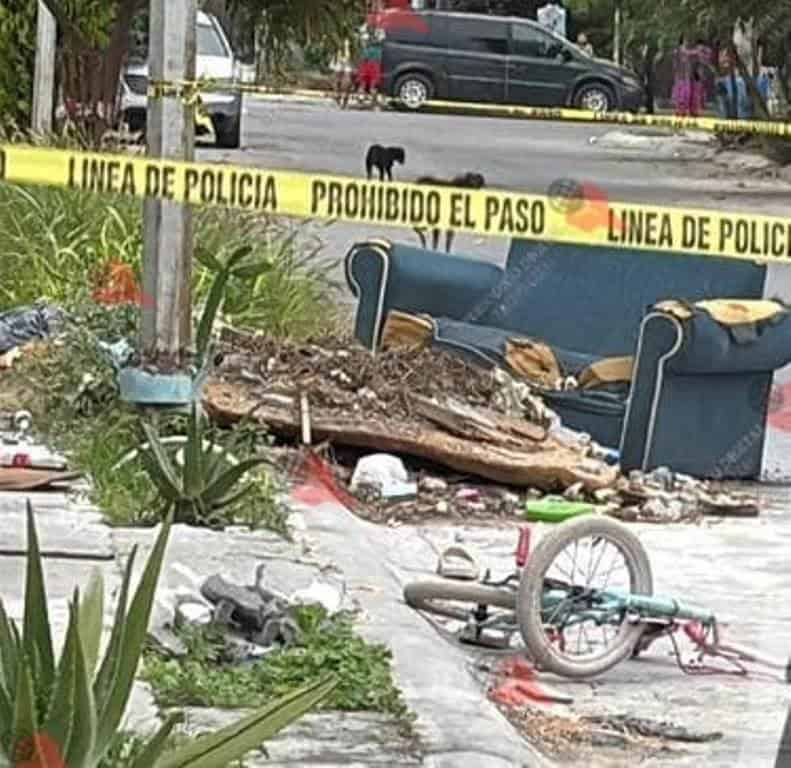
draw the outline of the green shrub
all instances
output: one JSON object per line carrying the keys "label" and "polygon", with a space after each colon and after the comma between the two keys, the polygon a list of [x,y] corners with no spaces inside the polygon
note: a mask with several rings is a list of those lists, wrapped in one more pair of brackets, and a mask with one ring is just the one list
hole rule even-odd
{"label": "green shrub", "polygon": [[19,127],[27,128],[30,124],[32,107],[36,36],[36,13],[37,3],[30,0],[4,0],[0,5],[0,128]]}
{"label": "green shrub", "polygon": [[393,715],[405,724],[409,723],[411,714],[393,680],[390,651],[383,645],[368,643],[355,633],[351,615],[341,613],[330,616],[321,606],[304,606],[295,609],[295,616],[302,633],[297,645],[270,653],[260,660],[250,664],[225,663],[223,628],[185,628],[179,633],[189,653],[178,659],[167,658],[154,651],[146,651],[143,676],[151,685],[158,704],[164,708],[188,706],[230,708],[255,706],[273,697],[285,695],[328,673],[335,674],[340,683],[324,703],[323,708],[342,711],[370,711]]}

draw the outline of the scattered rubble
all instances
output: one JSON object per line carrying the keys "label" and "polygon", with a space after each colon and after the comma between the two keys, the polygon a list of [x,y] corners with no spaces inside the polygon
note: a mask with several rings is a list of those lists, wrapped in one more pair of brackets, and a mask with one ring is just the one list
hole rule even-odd
{"label": "scattered rubble", "polygon": [[[552,498],[540,489],[531,487],[526,489],[490,483],[465,475],[441,474],[417,467],[409,476],[416,481],[417,495],[415,499],[395,500],[386,498],[369,487],[364,487],[353,492],[347,491],[353,470],[335,458],[326,465],[333,485],[351,496],[355,512],[369,521],[384,524],[421,524],[429,522],[491,524],[522,521],[528,517],[527,508],[530,501]],[[629,522],[672,523],[696,523],[705,518],[732,516],[747,517],[759,515],[758,497],[748,493],[718,490],[715,483],[698,480],[661,468],[651,473],[632,472],[628,478],[619,478],[609,487],[588,492],[579,483],[569,487],[562,496],[569,501],[592,505],[592,510]]]}
{"label": "scattered rubble", "polygon": [[717,490],[715,483],[696,479],[680,473],[673,473],[663,466],[649,473],[634,471],[618,480],[614,488],[616,492],[608,502],[608,513],[625,521],[636,520],[651,522],[694,522],[705,516],[736,517],[754,517],[759,515],[759,505],[755,495],[739,492],[726,492]]}
{"label": "scattered rubble", "polygon": [[[722,738],[722,732],[697,733],[677,724],[624,715],[582,716],[554,713],[543,707],[532,705],[513,707],[498,705],[500,710],[518,731],[552,757],[564,760],[583,758],[586,765],[626,766],[638,763],[640,754],[645,758],[661,753],[667,754],[671,749],[671,745],[708,743]],[[623,761],[619,760],[618,755],[623,755]]]}

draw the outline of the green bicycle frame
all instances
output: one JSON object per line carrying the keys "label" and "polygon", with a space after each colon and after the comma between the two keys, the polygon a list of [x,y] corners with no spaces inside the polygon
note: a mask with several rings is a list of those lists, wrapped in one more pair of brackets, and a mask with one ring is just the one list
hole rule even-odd
{"label": "green bicycle frame", "polygon": [[[542,619],[551,624],[554,614],[564,619],[563,625],[568,626],[590,620],[602,624],[626,613],[635,613],[642,619],[676,619],[701,622],[705,627],[715,624],[715,616],[711,611],[667,597],[634,594],[615,591],[604,591],[592,590],[584,595],[572,596],[566,591],[558,589],[544,590],[542,601]],[[579,610],[574,605],[584,600],[587,605]]]}

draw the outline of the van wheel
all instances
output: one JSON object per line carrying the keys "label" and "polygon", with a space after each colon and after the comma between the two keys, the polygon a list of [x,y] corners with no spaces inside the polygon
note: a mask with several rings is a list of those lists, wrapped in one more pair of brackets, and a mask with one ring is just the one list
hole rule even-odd
{"label": "van wheel", "polygon": [[433,98],[434,90],[433,83],[426,76],[416,73],[410,73],[398,79],[395,86],[395,94],[401,104],[408,109],[415,111],[419,109],[427,102]]}
{"label": "van wheel", "polygon": [[575,94],[573,102],[576,108],[583,109],[599,113],[607,112],[613,110],[615,106],[615,98],[613,93],[607,86],[597,83],[590,83],[581,87]]}

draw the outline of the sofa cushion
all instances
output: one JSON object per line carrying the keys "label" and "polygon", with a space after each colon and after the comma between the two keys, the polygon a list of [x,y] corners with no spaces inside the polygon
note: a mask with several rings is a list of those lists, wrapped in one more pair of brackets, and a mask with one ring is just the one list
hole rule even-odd
{"label": "sofa cushion", "polygon": [[392,347],[422,348],[430,346],[434,330],[433,319],[426,315],[416,315],[395,310],[391,310],[387,316],[382,334],[381,347],[385,349]]}

